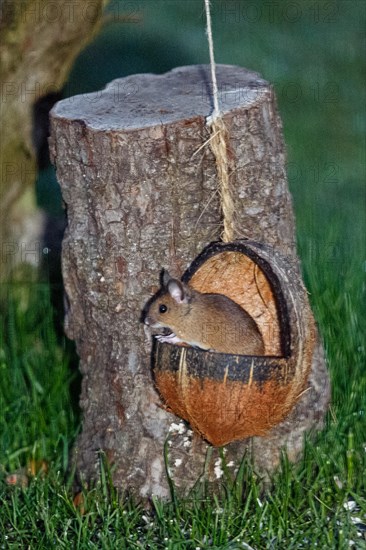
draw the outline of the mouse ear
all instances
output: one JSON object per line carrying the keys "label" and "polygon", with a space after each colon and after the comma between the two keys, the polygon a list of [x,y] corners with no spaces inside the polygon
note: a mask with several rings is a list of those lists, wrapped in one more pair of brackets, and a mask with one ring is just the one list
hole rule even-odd
{"label": "mouse ear", "polygon": [[161,282],[162,280],[162,285],[165,287],[167,287],[170,280],[172,280],[172,278],[168,270],[164,269],[162,273],[162,277]]}
{"label": "mouse ear", "polygon": [[180,281],[176,279],[170,278],[170,279],[167,285],[167,289],[170,295],[178,304],[187,302],[188,300],[187,294],[183,285]]}

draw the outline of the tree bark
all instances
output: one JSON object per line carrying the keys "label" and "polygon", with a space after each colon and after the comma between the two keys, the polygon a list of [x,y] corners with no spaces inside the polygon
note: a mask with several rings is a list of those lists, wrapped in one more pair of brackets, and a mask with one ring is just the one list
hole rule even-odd
{"label": "tree bark", "polygon": [[0,241],[2,245],[0,269],[0,278],[4,279],[13,265],[31,258],[36,260],[40,252],[37,242],[40,231],[40,225],[36,211],[34,190],[32,186],[36,178],[36,159],[32,133],[33,119],[33,106],[39,98],[55,91],[60,91],[66,80],[75,58],[100,27],[102,10],[107,0],[80,0],[55,2],[50,0],[3,0],[0,7],[0,61],[1,101],[0,121],[1,125],[0,144]]}
{"label": "tree bark", "polygon": [[[211,110],[208,66],[180,67],[164,75],[135,75],[114,81],[100,93],[74,97],[56,104],[51,117],[52,129],[51,148],[68,213],[68,226],[63,245],[63,271],[69,307],[66,317],[67,333],[76,340],[83,380],[80,404],[83,414],[83,428],[74,450],[77,472],[85,481],[98,477],[98,451],[103,450],[112,466],[113,480],[117,487],[128,488],[139,496],[168,496],[169,489],[164,460],[164,445],[169,435],[168,454],[169,472],[178,490],[184,494],[203,474],[211,480],[220,478],[223,471],[218,449],[214,449],[206,462],[207,443],[194,434],[189,427],[162,407],[151,376],[151,338],[140,321],[142,307],[158,288],[159,272],[163,266],[179,276],[207,244],[219,238],[222,224],[215,160],[206,142],[209,136],[204,120]],[[295,246],[294,219],[285,170],[285,156],[281,125],[272,87],[257,74],[238,67],[218,66],[218,78],[222,109],[230,138],[230,149],[235,165],[231,183],[236,207],[235,238],[247,237],[273,246],[298,268]],[[225,459],[234,474],[246,449],[252,449],[255,463],[262,473],[277,468],[282,446],[287,445],[290,458],[295,460],[301,452],[304,430],[321,427],[329,396],[329,383],[321,347],[318,343],[308,388],[288,417],[264,438],[257,437],[227,445]]]}

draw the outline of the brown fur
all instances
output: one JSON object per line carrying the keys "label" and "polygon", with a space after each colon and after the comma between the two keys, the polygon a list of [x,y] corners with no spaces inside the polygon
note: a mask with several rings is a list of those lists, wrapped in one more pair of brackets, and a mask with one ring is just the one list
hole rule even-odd
{"label": "brown fur", "polygon": [[[264,355],[264,345],[262,337],[254,320],[246,311],[231,299],[221,294],[205,294],[197,291],[175,279],[165,277],[163,289],[151,304],[145,318],[145,323],[154,328],[168,327],[178,338],[171,343],[183,342],[207,350],[212,350],[218,352],[245,355]],[[164,305],[167,309],[164,313],[158,309]]]}

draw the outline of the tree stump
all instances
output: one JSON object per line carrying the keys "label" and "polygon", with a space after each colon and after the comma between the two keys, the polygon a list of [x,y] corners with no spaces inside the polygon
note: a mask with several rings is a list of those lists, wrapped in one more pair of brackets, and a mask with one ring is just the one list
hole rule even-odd
{"label": "tree stump", "polygon": [[[209,81],[209,68],[205,66],[180,67],[164,75],[141,74],[115,80],[99,93],[78,96],[59,102],[52,112],[51,150],[67,208],[68,225],[63,244],[63,273],[69,308],[66,314],[66,331],[76,342],[83,379],[80,403],[83,415],[83,428],[74,450],[77,471],[83,480],[98,478],[99,451],[103,450],[111,466],[116,487],[127,488],[140,497],[169,495],[169,487],[164,459],[164,446],[169,435],[168,456],[170,474],[179,493],[186,493],[204,473],[210,481],[222,476],[218,451],[215,447],[208,462],[206,455],[209,445],[178,418],[165,409],[155,388],[151,371],[151,337],[140,321],[141,312],[146,302],[158,288],[159,272],[163,266],[179,277],[205,246],[219,239],[222,221],[214,155],[205,143],[209,136],[204,120],[212,110]],[[294,220],[291,199],[287,186],[283,138],[273,88],[257,74],[238,67],[220,65],[217,70],[221,104],[230,139],[230,153],[236,162],[231,181],[235,204],[235,239],[247,238],[273,246],[299,271],[295,248]],[[288,416],[265,437],[255,437],[227,445],[225,457],[234,475],[246,450],[251,450],[256,468],[261,473],[271,472],[278,466],[282,448],[286,447],[290,459],[295,460],[301,455],[304,431],[321,427],[329,399],[329,381],[320,342],[314,352],[308,387]]]}

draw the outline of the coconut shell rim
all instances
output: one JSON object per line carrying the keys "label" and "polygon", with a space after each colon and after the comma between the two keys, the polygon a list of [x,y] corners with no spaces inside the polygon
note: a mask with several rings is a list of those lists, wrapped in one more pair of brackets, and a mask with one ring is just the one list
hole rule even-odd
{"label": "coconut shell rim", "polygon": [[[187,346],[180,346],[156,341],[153,351],[153,370],[160,373],[167,372],[178,374],[181,367],[181,360],[184,359],[184,368],[186,375],[201,379],[226,380],[233,382],[250,383],[250,381],[260,384],[273,380],[283,379],[286,384],[295,376],[295,371],[287,358],[279,356],[270,356],[266,355],[260,356],[239,355],[211,352]],[[165,362],[169,367],[162,366],[161,356],[165,355]]]}

